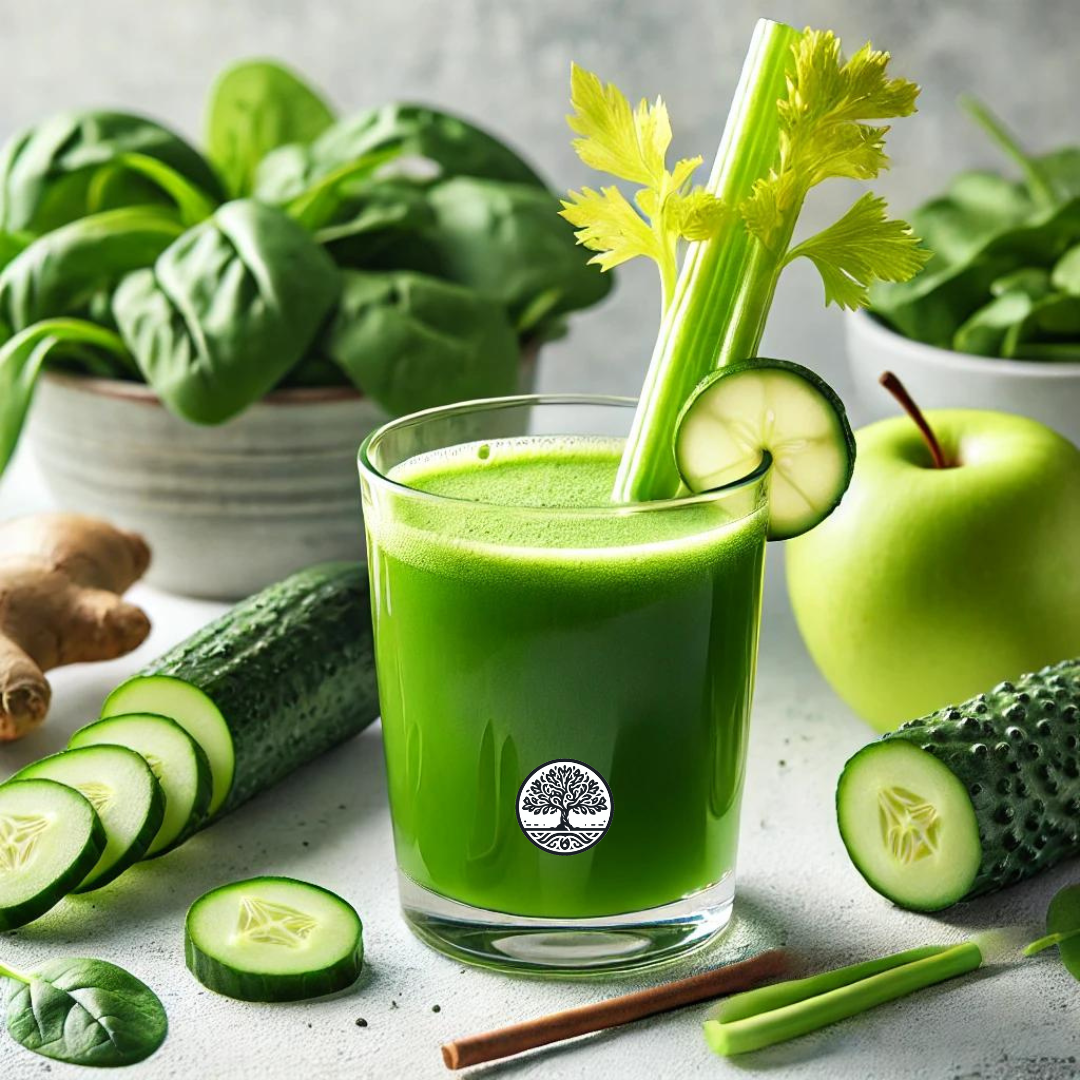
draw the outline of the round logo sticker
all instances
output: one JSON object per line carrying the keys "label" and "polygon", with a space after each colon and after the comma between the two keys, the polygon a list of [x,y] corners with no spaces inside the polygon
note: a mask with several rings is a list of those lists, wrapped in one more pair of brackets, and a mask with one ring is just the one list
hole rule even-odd
{"label": "round logo sticker", "polygon": [[610,791],[601,775],[583,763],[572,760],[555,760],[542,765],[529,775],[519,791],[517,806],[519,822],[524,833],[533,844],[548,852],[563,855],[575,854],[596,844],[608,829],[612,812]]}

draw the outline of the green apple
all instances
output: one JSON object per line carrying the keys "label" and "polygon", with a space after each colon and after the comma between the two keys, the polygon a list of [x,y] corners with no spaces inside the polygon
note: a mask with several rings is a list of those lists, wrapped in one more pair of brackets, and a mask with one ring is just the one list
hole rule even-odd
{"label": "green apple", "polygon": [[882,731],[1052,662],[1080,655],[1080,451],[1070,441],[1031,419],[989,411],[943,410],[924,414],[939,442],[947,467],[936,468],[926,441],[909,417],[890,419],[859,430],[854,478],[839,508],[814,530],[786,544],[788,592],[807,647],[828,681],[857,714]]}

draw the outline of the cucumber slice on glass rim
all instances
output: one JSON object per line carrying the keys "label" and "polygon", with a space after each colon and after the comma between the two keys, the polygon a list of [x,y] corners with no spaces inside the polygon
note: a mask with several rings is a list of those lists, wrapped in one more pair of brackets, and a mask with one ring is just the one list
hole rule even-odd
{"label": "cucumber slice on glass rim", "polygon": [[805,533],[827,517],[839,503],[851,480],[855,458],[855,440],[841,400],[821,378],[807,368],[789,361],[760,358],[720,368],[700,383],[681,412],[676,428],[674,448],[677,466],[685,484],[695,493],[711,491],[746,475],[757,466],[766,450],[771,456],[769,540],[783,540]]}
{"label": "cucumber slice on glass rim", "polygon": [[185,922],[185,957],[188,968],[201,983],[214,992],[241,1000],[265,1002],[307,999],[339,991],[355,983],[361,971],[363,956],[362,923],[354,908],[338,895],[318,886],[286,877],[258,877],[217,887],[193,902]]}

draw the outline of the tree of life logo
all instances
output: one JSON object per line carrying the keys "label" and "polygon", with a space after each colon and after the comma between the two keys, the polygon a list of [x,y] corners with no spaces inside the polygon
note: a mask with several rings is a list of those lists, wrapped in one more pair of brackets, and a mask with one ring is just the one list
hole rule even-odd
{"label": "tree of life logo", "polygon": [[[545,851],[562,855],[574,854],[592,846],[600,840],[609,826],[611,815],[611,795],[606,783],[598,773],[582,763],[570,760],[559,760],[547,763],[534,771],[524,782],[518,796],[518,818],[523,831],[530,841]],[[559,817],[553,823],[548,819],[556,813]]]}

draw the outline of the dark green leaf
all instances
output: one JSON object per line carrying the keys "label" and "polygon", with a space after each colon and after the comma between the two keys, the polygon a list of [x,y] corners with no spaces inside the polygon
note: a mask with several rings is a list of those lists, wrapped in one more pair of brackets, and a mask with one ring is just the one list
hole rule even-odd
{"label": "dark green leaf", "polygon": [[1080,884],[1063,887],[1052,899],[1047,916],[1047,935],[1028,945],[1023,951],[1023,955],[1032,956],[1056,945],[1063,964],[1073,977],[1080,981]]}
{"label": "dark green leaf", "polygon": [[379,168],[399,155],[399,149],[389,148],[369,154],[345,164],[314,183],[312,187],[288,202],[284,207],[289,214],[311,232],[316,232],[333,219],[343,201],[348,198],[348,191],[354,186],[362,186]]}
{"label": "dark green leaf", "polygon": [[1080,196],[1080,147],[1066,147],[1035,159],[1051,183],[1059,200],[1063,202]]}
{"label": "dark green leaf", "polygon": [[1053,294],[1033,303],[1029,312],[1011,326],[1003,338],[1000,355],[1014,359],[1033,359],[1032,347],[1045,343],[1076,342],[1080,337],[1080,297],[1060,294]]}
{"label": "dark green leaf", "polygon": [[190,145],[163,126],[142,117],[115,112],[91,111],[56,115],[13,136],[0,152],[0,227],[9,231],[26,230],[41,234],[93,211],[140,203],[168,201],[158,185],[128,170],[108,187],[108,200],[103,202],[100,186],[91,202],[97,177],[103,168],[115,173],[115,163],[121,155],[134,153],[158,160],[216,199],[221,194],[218,182],[210,167]]}
{"label": "dark green leaf", "polygon": [[966,172],[956,176],[943,196],[932,200],[910,215],[913,230],[936,256],[924,272],[930,274],[940,272],[943,266],[957,264],[973,256],[994,236],[1027,221],[1036,208],[1024,187],[990,172]]}
{"label": "dark green leaf", "polygon": [[528,164],[500,141],[461,118],[423,106],[390,104],[339,120],[311,143],[283,146],[267,155],[257,168],[255,193],[266,200],[285,203],[311,187],[314,183],[340,167],[376,151],[397,148],[407,156],[426,159],[434,164],[442,178],[464,175],[544,186],[542,181]]}
{"label": "dark green leaf", "polygon": [[908,337],[948,348],[959,326],[989,299],[991,284],[1016,269],[1039,266],[1049,269],[1066,250],[1080,242],[1080,201],[1080,197],[1050,210],[1038,213],[1025,224],[996,233],[964,261],[934,269],[939,263],[933,259],[924,271],[908,282],[877,287],[872,292],[874,311]]}
{"label": "dark green leaf", "polygon": [[220,201],[198,187],[170,166],[148,155],[135,153],[125,153],[117,156],[115,163],[109,167],[111,176],[129,170],[146,178],[154,184],[175,203],[180,221],[185,226],[197,224],[212,214]]}
{"label": "dark green leaf", "polygon": [[1051,278],[1052,285],[1060,291],[1074,295],[1080,295],[1080,245],[1076,245],[1065,252],[1054,266]]}
{"label": "dark green leaf", "polygon": [[32,235],[25,233],[0,232],[0,271],[5,267],[24,250],[35,239]]}
{"label": "dark green leaf", "polygon": [[532,186],[463,177],[436,184],[429,193],[436,220],[430,239],[437,253],[440,275],[467,286],[505,305],[517,319],[539,298],[546,298],[544,316],[558,315],[590,306],[607,296],[614,279],[588,263],[588,252],[576,243],[572,230],[558,214],[559,202],[545,190]]}
{"label": "dark green leaf", "polygon": [[1027,189],[1034,203],[1045,208],[1059,201],[1047,170],[1039,159],[1032,158],[1022,147],[1014,135],[990,109],[969,95],[962,95],[961,103],[1008,158],[1016,164],[1024,176]]}
{"label": "dark green leaf", "polygon": [[1054,288],[1050,273],[1043,267],[1022,267],[1006,274],[991,283],[989,292],[996,297],[1015,292],[1022,293],[1034,301],[1050,294]]}
{"label": "dark green leaf", "polygon": [[[426,185],[401,179],[372,182],[364,185],[354,192],[343,193],[332,220],[316,232],[316,239],[325,245],[340,265],[358,268],[388,268],[380,264],[380,255],[389,248],[405,245],[434,228],[435,216],[428,198]],[[419,258],[426,261],[432,257],[427,245],[422,243]],[[408,253],[402,253],[402,260],[408,260]],[[408,268],[419,268],[410,264]]]}
{"label": "dark green leaf", "polygon": [[89,959],[50,960],[29,973],[29,983],[8,979],[7,1030],[21,1045],[35,1053],[70,1064],[102,1067],[130,1065],[148,1058],[162,1045],[167,1033],[167,1018],[162,1004],[152,990],[134,976],[109,962]]}
{"label": "dark green leaf", "polygon": [[540,187],[459,176],[427,187],[401,182],[382,184],[378,196],[358,199],[360,207],[349,225],[319,233],[319,237],[333,236],[331,248],[338,261],[358,268],[415,270],[462,284],[505,306],[520,329],[529,329],[542,320],[594,305],[612,288],[612,276],[587,263],[589,253],[576,243],[572,229],[558,215],[558,200]]}
{"label": "dark green leaf", "polygon": [[84,314],[97,294],[110,292],[127,272],[150,265],[184,230],[169,214],[153,207],[133,207],[96,214],[73,222],[36,239],[0,272],[0,316],[17,332],[47,317]]}
{"label": "dark green leaf", "polygon": [[1029,296],[1019,291],[1013,291],[997,296],[986,305],[978,310],[957,329],[951,346],[959,352],[994,357],[1002,355],[1002,344],[1010,328],[1025,318],[1031,311],[1034,302]]}
{"label": "dark green leaf", "polygon": [[348,376],[335,361],[319,352],[313,352],[303,358],[298,365],[288,372],[278,385],[279,389],[292,388],[320,388],[352,385]]}
{"label": "dark green leaf", "polygon": [[42,366],[52,352],[66,348],[74,349],[77,356],[83,360],[82,346],[102,350],[130,363],[122,342],[114,333],[91,323],[70,319],[51,319],[34,325],[11,337],[0,349],[0,474],[5,469],[16,447]]}
{"label": "dark green leaf", "polygon": [[395,415],[469,399],[515,393],[520,352],[517,338],[502,306],[460,286],[411,272],[370,273],[347,271],[339,310],[322,345],[359,388]]}
{"label": "dark green leaf", "polygon": [[114,294],[113,310],[122,334],[144,377],[172,412],[195,423],[223,423],[256,401],[276,385],[304,355],[337,298],[341,280],[332,261],[308,233],[281,210],[252,200],[240,200],[222,205],[209,220],[189,230],[164,251],[153,266],[127,275]]}
{"label": "dark green leaf", "polygon": [[333,113],[324,100],[293,72],[275,62],[252,60],[233,65],[219,76],[211,92],[205,122],[205,139],[209,157],[217,168],[230,195],[240,196],[252,193],[256,167],[267,153],[285,144],[311,142],[333,123]]}
{"label": "dark green leaf", "polygon": [[1063,935],[1058,945],[1060,957],[1065,967],[1075,979],[1080,980],[1080,884],[1062,888],[1054,897],[1048,909],[1047,922],[1048,933]]}

